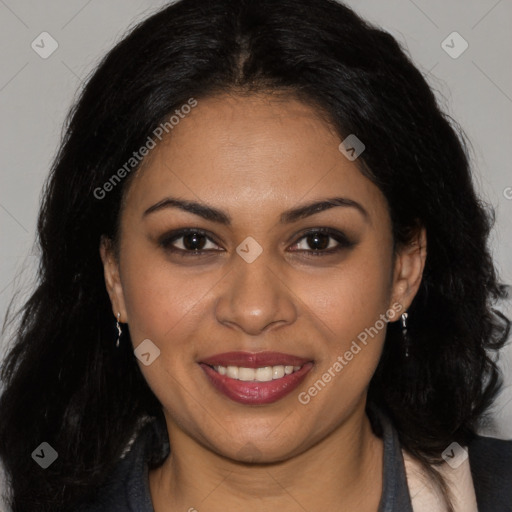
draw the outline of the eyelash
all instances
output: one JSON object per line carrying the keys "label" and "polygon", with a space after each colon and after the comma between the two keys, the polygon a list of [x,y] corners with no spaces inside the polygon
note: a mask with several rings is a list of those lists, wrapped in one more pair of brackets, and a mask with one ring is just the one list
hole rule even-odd
{"label": "eyelash", "polygon": [[[307,250],[301,249],[291,252],[309,253],[309,255],[314,257],[331,255],[339,252],[344,249],[348,249],[354,246],[356,243],[348,239],[342,232],[329,228],[314,228],[302,233],[300,237],[291,245],[296,245],[301,241],[309,236],[320,233],[328,236],[336,241],[339,245],[333,248],[318,250]],[[203,236],[216,245],[218,245],[211,237],[208,233],[200,229],[188,228],[172,232],[167,234],[159,241],[159,245],[167,251],[185,257],[195,257],[207,254],[213,252],[222,252],[217,250],[190,250],[177,248],[172,246],[173,243],[187,235],[194,234]]]}

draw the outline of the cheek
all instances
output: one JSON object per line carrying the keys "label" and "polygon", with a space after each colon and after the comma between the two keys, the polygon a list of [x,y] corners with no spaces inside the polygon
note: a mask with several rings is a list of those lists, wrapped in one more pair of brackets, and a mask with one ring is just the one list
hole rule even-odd
{"label": "cheek", "polygon": [[302,296],[307,297],[306,303],[312,314],[313,320],[326,336],[326,341],[311,379],[312,385],[301,390],[303,394],[299,398],[300,403],[307,406],[305,410],[318,412],[319,417],[325,416],[322,410],[331,410],[335,416],[349,409],[356,404],[366,389],[380,358],[385,337],[387,322],[381,318],[387,313],[392,319],[395,312],[390,308],[391,278],[391,255],[373,246],[354,255],[351,259],[321,280],[316,276],[303,284]]}
{"label": "cheek", "polygon": [[193,325],[204,305],[206,292],[214,287],[215,281],[207,272],[194,278],[190,272],[184,271],[162,260],[161,255],[154,256],[151,251],[126,249],[124,256],[122,276],[123,291],[128,317],[130,331],[134,345],[140,340],[147,338],[154,340],[160,347],[165,347],[171,339],[174,347],[184,340],[178,333],[183,332],[187,325]]}
{"label": "cheek", "polygon": [[382,251],[365,251],[361,250],[352,255],[344,264],[322,275],[318,274],[297,280],[297,294],[319,321],[329,338],[342,348],[351,340],[356,338],[358,334],[374,324],[388,309],[391,291],[391,258]]}
{"label": "cheek", "polygon": [[[380,317],[388,312],[391,287],[391,255],[385,252],[383,244],[375,243],[363,248],[323,278],[317,275],[301,282],[300,296],[305,298],[306,309],[315,326],[313,333],[323,332],[317,353],[318,359],[307,382],[298,389],[296,397],[298,418],[295,428],[296,435],[315,433],[315,439],[320,439],[346,419],[351,412],[360,405],[381,355],[387,324]],[[275,435],[281,434],[281,430],[277,427]]]}
{"label": "cheek", "polygon": [[190,383],[199,380],[201,370],[196,363],[198,347],[194,336],[200,321],[204,317],[208,291],[214,287],[216,281],[206,273],[201,277],[195,279],[166,262],[162,263],[162,257],[152,256],[151,252],[135,248],[131,250],[127,247],[123,255],[122,280],[130,334],[135,349],[145,338],[151,340],[160,350],[159,356],[148,366],[139,363],[140,368],[149,386],[166,409],[174,411],[176,417],[184,420],[198,415],[193,410],[201,400],[201,395]]}

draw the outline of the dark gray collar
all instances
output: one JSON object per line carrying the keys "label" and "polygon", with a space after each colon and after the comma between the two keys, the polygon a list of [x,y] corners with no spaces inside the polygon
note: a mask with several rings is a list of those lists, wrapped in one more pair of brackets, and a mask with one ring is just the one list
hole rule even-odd
{"label": "dark gray collar", "polygon": [[381,429],[384,448],[383,461],[383,486],[381,500],[379,506],[378,512],[413,512],[407,481],[404,461],[400,443],[396,431],[388,417],[380,410],[374,407],[369,407],[368,413],[373,421],[378,424],[379,430]]}

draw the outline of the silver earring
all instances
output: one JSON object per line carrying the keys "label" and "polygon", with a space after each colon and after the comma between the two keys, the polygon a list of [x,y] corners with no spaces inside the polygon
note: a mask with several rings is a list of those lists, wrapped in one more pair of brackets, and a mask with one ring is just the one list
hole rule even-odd
{"label": "silver earring", "polygon": [[116,348],[119,348],[121,335],[122,335],[122,331],[121,326],[119,322],[120,315],[122,315],[118,311],[116,323],[116,327],[118,331],[118,337],[116,341]]}
{"label": "silver earring", "polygon": [[409,337],[407,331],[407,323],[408,313],[404,313],[401,315],[402,325],[402,335],[404,346],[405,353],[405,357],[408,358],[409,356],[409,344],[410,342]]}

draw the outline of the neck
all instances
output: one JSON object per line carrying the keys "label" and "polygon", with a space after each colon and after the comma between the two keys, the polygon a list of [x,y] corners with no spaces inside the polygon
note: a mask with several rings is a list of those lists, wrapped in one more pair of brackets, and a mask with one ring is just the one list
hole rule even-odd
{"label": "neck", "polygon": [[319,442],[300,454],[287,460],[266,464],[248,464],[225,458],[199,444],[179,428],[173,421],[166,417],[169,439],[173,439],[171,454],[160,468],[150,472],[150,488],[155,512],[168,512],[206,509],[210,512],[223,512],[227,510],[246,509],[249,503],[251,512],[262,512],[272,510],[287,512],[302,510],[355,510],[361,512],[377,510],[382,490],[383,449],[381,440],[374,435],[364,409],[364,403],[336,429]]}

